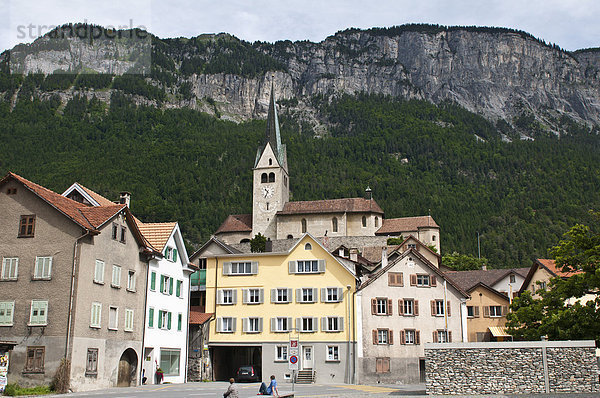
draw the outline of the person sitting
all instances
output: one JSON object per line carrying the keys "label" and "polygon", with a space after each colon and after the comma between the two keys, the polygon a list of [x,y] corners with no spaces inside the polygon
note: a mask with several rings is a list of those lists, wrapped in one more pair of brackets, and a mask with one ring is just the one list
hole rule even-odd
{"label": "person sitting", "polygon": [[270,380],[271,378],[270,383],[267,387],[263,381],[259,389],[259,395],[274,395],[274,391],[277,396],[279,396],[279,393],[277,387],[277,383],[274,375],[271,375]]}
{"label": "person sitting", "polygon": [[223,395],[224,398],[239,398],[238,392],[233,384],[235,380],[233,379],[235,378],[230,378],[230,384],[228,388],[224,394]]}

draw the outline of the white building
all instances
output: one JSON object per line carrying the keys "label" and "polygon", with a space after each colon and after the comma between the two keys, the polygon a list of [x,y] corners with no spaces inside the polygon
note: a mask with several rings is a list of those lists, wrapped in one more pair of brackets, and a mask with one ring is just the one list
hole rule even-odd
{"label": "white building", "polygon": [[165,382],[182,383],[186,381],[187,367],[187,341],[189,308],[190,274],[195,271],[191,267],[178,224],[174,222],[170,223],[142,223],[138,221],[139,228],[149,245],[162,254],[150,260],[147,285],[146,320],[145,324],[143,370],[147,379],[146,384],[156,384],[156,371],[159,366],[163,370]]}

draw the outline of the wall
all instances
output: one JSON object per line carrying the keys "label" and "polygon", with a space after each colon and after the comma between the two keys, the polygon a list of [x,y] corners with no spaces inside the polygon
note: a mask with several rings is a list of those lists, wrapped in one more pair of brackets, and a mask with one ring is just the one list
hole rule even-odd
{"label": "wall", "polygon": [[[468,299],[466,305],[480,308],[477,316],[467,318],[468,342],[487,341],[483,339],[486,338],[489,342],[489,336],[488,327],[493,326],[504,326],[506,322],[506,317],[504,313],[509,305],[508,299],[503,298],[500,296],[483,287],[480,286],[470,292],[470,299]],[[504,314],[500,317],[484,317],[484,306],[501,306]]]}
{"label": "wall", "polygon": [[433,395],[456,394],[523,394],[552,393],[600,393],[598,377],[599,371],[594,341],[543,341],[537,342],[460,343],[440,344],[426,344],[425,348],[427,380],[426,384],[427,394]]}

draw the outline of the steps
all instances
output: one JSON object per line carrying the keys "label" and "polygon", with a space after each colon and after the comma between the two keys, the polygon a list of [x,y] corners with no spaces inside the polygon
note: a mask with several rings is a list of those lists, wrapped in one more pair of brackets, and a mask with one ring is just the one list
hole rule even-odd
{"label": "steps", "polygon": [[299,384],[310,384],[314,383],[315,375],[316,372],[312,370],[299,370],[297,375],[296,378],[296,383]]}

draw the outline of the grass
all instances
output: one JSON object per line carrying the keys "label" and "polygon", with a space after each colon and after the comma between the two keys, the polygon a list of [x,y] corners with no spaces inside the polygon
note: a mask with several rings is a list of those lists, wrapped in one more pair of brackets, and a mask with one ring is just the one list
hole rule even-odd
{"label": "grass", "polygon": [[39,386],[27,388],[19,386],[18,384],[7,384],[4,391],[4,396],[13,396],[36,395],[44,395],[48,394],[53,393],[49,386]]}

